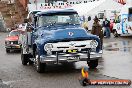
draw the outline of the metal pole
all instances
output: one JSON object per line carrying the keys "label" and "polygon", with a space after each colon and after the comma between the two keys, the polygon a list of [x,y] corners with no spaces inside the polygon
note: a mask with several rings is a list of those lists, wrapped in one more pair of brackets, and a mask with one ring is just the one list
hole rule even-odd
{"label": "metal pole", "polygon": [[58,52],[56,52],[56,58],[57,66],[59,62],[58,57]]}

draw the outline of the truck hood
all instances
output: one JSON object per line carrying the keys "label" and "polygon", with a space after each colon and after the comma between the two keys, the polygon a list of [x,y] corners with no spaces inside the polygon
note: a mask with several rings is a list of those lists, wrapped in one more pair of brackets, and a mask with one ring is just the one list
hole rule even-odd
{"label": "truck hood", "polygon": [[55,27],[51,29],[52,28],[45,28],[47,27],[40,28],[36,31],[35,35],[37,39],[36,38],[35,43],[38,45],[42,45],[48,42],[55,42],[60,41],[71,40],[75,40],[82,39],[82,40],[86,39],[91,40],[95,40],[100,44],[99,38],[96,36],[89,33],[86,33],[88,32],[84,29],[80,27],[74,26],[64,26],[66,27],[62,26],[64,27]]}
{"label": "truck hood", "polygon": [[90,38],[94,35],[88,34],[86,30],[78,26],[73,26],[69,25],[71,26],[56,26],[46,27],[38,28],[38,29],[35,34],[36,37],[37,35],[37,40],[34,42],[41,44],[45,43],[43,42],[48,42],[52,40],[52,41],[56,40],[69,39],[83,38],[90,37]]}

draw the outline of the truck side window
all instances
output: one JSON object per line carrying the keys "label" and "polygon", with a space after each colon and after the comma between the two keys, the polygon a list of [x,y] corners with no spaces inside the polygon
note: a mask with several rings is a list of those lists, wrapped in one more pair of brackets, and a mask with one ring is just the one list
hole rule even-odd
{"label": "truck side window", "polygon": [[29,16],[29,23],[32,23],[33,21],[33,15],[31,13]]}
{"label": "truck side window", "polygon": [[46,21],[47,20],[43,18],[46,18],[42,16],[43,17],[38,17],[37,20],[37,26],[39,27],[44,26],[44,25]]}

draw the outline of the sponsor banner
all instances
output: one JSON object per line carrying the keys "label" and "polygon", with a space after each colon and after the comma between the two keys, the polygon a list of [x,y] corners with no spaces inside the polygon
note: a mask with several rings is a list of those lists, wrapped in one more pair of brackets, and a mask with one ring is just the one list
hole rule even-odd
{"label": "sponsor banner", "polygon": [[28,4],[28,10],[31,11],[36,10],[40,10],[53,9],[60,9],[69,8],[73,6],[71,5],[65,5],[51,6],[46,6],[42,3],[38,3],[37,5],[35,4]]}
{"label": "sponsor banner", "polygon": [[123,79],[99,79],[95,80],[94,78],[94,80],[90,79],[89,78],[88,68],[84,68],[84,66],[81,71],[81,76],[79,77],[79,81],[82,86],[95,85],[121,85],[119,86],[129,85],[130,87],[131,83],[131,80]]}
{"label": "sponsor banner", "polygon": [[73,6],[73,5],[85,3],[92,2],[99,1],[101,0],[86,0],[84,1],[73,1],[65,2],[61,2],[57,1],[59,2],[47,3],[39,3],[38,1],[31,4],[28,4],[28,9],[29,11],[38,10],[52,9],[60,9],[69,8]]}
{"label": "sponsor banner", "polygon": [[[35,10],[39,10],[52,9],[60,9],[69,8],[73,6],[74,5],[85,3],[94,2],[92,3],[97,2],[102,0],[89,0],[79,1],[75,1],[63,2],[59,1],[51,3],[40,3],[39,1],[35,0],[35,2],[30,4],[28,4],[28,10],[30,11]],[[118,0],[113,0],[119,3],[120,3],[122,2],[118,2]],[[125,3],[124,1],[123,5]],[[23,1],[23,3],[24,3],[24,2]]]}
{"label": "sponsor banner", "polygon": [[119,80],[116,79],[114,80],[90,80],[92,86],[93,85],[130,85],[131,83],[131,81],[129,80],[125,80],[117,79]]}

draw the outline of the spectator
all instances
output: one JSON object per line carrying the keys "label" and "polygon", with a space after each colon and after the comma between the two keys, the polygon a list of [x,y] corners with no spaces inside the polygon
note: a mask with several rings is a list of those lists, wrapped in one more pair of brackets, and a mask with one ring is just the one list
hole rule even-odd
{"label": "spectator", "polygon": [[114,23],[115,21],[114,20],[110,20],[110,30],[112,33]]}
{"label": "spectator", "polygon": [[103,32],[102,27],[99,23],[99,19],[96,17],[95,16],[93,26],[92,27],[91,34],[99,36],[101,43],[101,48],[102,50],[103,42]]}
{"label": "spectator", "polygon": [[86,21],[82,23],[82,28],[83,26],[86,30],[87,32],[88,30],[88,22]]}
{"label": "spectator", "polygon": [[105,36],[108,38],[110,38],[110,33],[111,35],[110,28],[110,22],[109,19],[108,21],[106,17],[105,20],[103,22],[103,26],[105,30],[104,31]]}

